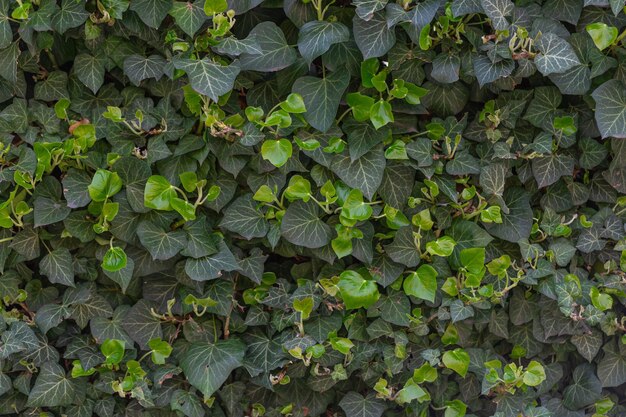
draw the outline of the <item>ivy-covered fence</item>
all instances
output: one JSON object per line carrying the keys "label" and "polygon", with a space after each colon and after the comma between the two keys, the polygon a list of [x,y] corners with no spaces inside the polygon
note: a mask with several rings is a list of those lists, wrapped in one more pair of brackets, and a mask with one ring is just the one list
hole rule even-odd
{"label": "ivy-covered fence", "polygon": [[625,0],[195,0],[0,0],[0,393],[0,415],[43,417],[488,417],[624,417],[626,413],[626,97]]}

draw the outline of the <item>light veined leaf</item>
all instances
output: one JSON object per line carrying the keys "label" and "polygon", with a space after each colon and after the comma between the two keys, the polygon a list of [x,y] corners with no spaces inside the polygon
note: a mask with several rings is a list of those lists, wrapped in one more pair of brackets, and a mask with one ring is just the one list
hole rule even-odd
{"label": "light veined leaf", "polygon": [[299,33],[298,46],[300,53],[308,62],[312,62],[316,58],[328,51],[333,44],[349,41],[350,33],[348,28],[340,22],[312,21],[302,25]]}
{"label": "light veined leaf", "polygon": [[508,0],[481,0],[481,4],[486,15],[491,19],[491,23],[494,29],[499,30],[504,30],[509,27],[509,23],[506,17],[512,14],[514,7],[513,1]]}
{"label": "light veined leaf", "polygon": [[167,232],[156,225],[148,221],[142,221],[137,228],[137,235],[144,246],[150,253],[155,260],[166,260],[172,258],[182,250],[187,244],[187,238],[186,234],[183,230],[179,230]]}
{"label": "light veined leaf", "polygon": [[135,12],[145,24],[153,28],[158,28],[163,20],[171,9],[173,4],[172,0],[134,0],[130,2],[130,9]]}
{"label": "light veined leaf", "polygon": [[461,61],[458,55],[450,53],[444,53],[436,56],[432,63],[432,67],[431,76],[438,82],[446,84],[455,82],[459,80],[459,76]]}
{"label": "light veined leaf", "polygon": [[354,161],[347,155],[338,155],[333,159],[332,168],[337,175],[348,185],[353,188],[356,188],[362,191],[364,196],[371,200],[380,186],[383,176],[385,164],[385,159],[382,147],[379,146]]}
{"label": "light veined leaf", "polygon": [[246,345],[237,339],[231,339],[227,340],[220,340],[214,344],[200,343],[193,343],[181,359],[181,366],[189,382],[202,393],[205,397],[209,397],[214,394],[230,375],[233,370],[243,365],[244,356],[246,349]]}
{"label": "light veined leaf", "polygon": [[417,2],[414,7],[411,11],[412,15],[411,21],[413,26],[420,30],[427,25],[431,23],[440,7],[445,3],[441,0],[425,0],[427,1]]}
{"label": "light veined leaf", "polygon": [[57,283],[73,287],[74,285],[74,277],[75,275],[72,256],[67,248],[59,248],[50,252],[45,256],[42,259],[40,263],[40,269],[43,274],[47,276],[52,283]]}
{"label": "light veined leaf", "polygon": [[105,71],[104,60],[98,57],[88,54],[79,54],[74,61],[74,71],[79,80],[95,94],[100,88],[104,82],[104,77]]}
{"label": "light veined leaf", "polygon": [[239,73],[240,69],[238,63],[234,62],[227,66],[221,65],[204,58],[200,60],[183,59],[175,60],[173,65],[178,69],[184,70],[187,74],[191,85],[194,90],[199,93],[207,96],[213,100],[218,102],[219,97],[231,91],[233,87],[235,79]]}
{"label": "light veined leaf", "polygon": [[238,198],[232,202],[224,212],[224,216],[220,223],[220,226],[232,232],[237,233],[247,239],[264,237],[267,233],[269,229],[269,224],[258,207],[258,203],[252,199],[252,195],[248,194]]}
{"label": "light veined leaf", "polygon": [[577,56],[572,47],[568,42],[557,35],[548,32],[542,34],[535,44],[537,48],[541,53],[535,57],[535,63],[539,71],[544,75],[563,73],[573,67],[581,64]]}
{"label": "light veined leaf", "polygon": [[214,254],[196,259],[192,258],[188,258],[185,262],[185,272],[192,280],[199,281],[204,281],[216,279],[223,275],[223,273],[241,269],[239,263],[225,243],[221,241],[218,247],[218,252]]}
{"label": "light veined leaf", "polygon": [[360,393],[352,391],[344,395],[339,404],[339,405],[344,411],[347,417],[381,417],[386,408],[387,408],[384,402],[372,396],[363,397]]}
{"label": "light veined leaf", "polygon": [[150,55],[149,57],[145,57],[135,54],[134,54],[127,57],[124,61],[124,71],[125,73],[134,85],[138,86],[143,80],[151,78],[158,80],[163,76],[166,63],[165,59],[159,55]]}
{"label": "light veined leaf", "polygon": [[374,13],[384,9],[389,0],[354,0],[353,3],[356,8],[356,13],[358,17],[366,21],[371,20],[374,15]]}
{"label": "light veined leaf", "polygon": [[281,234],[285,239],[293,244],[309,248],[319,248],[329,243],[333,235],[333,232],[330,226],[320,218],[320,208],[312,201],[306,202],[299,200],[289,205],[281,223]]}
{"label": "light veined leaf", "polygon": [[386,21],[384,13],[379,11],[374,14],[371,19],[367,21],[363,20],[356,15],[353,19],[353,31],[356,43],[363,55],[364,59],[368,59],[374,57],[380,57],[386,54],[396,42],[396,36],[393,28],[389,28]]}
{"label": "light veined leaf", "polygon": [[580,409],[598,400],[602,391],[602,386],[599,379],[596,376],[592,366],[588,364],[582,364],[575,368],[572,377],[572,384],[565,389],[563,393],[563,402],[565,406],[573,410]]}
{"label": "light veined leaf", "polygon": [[308,123],[316,129],[322,132],[328,131],[334,123],[341,98],[349,83],[350,77],[348,72],[343,71],[332,73],[323,78],[307,76],[297,79],[293,86],[292,91],[301,95],[304,101],[307,110],[304,116]]}
{"label": "light veined leaf", "polygon": [[177,25],[179,27],[188,35],[192,37],[200,28],[206,20],[207,16],[203,9],[203,0],[196,0],[193,2],[174,2],[169,14],[174,18]]}
{"label": "light veined leaf", "polygon": [[598,364],[597,369],[597,375],[601,383],[601,387],[617,387],[625,383],[626,383],[626,356],[623,352],[623,348],[617,347],[614,342],[611,342],[604,347],[604,355]]}
{"label": "light veined leaf", "polygon": [[47,362],[42,365],[34,385],[29,394],[27,403],[29,407],[48,407],[67,406],[75,403],[79,397],[80,389],[76,380],[67,377],[63,368],[55,362]]}
{"label": "light veined leaf", "polygon": [[295,62],[297,55],[294,49],[288,44],[284,34],[280,28],[273,22],[262,22],[253,28],[250,32],[249,37],[255,39],[261,51],[260,53],[253,53],[245,52],[240,57],[241,70],[248,70],[268,72],[278,71],[289,66]]}
{"label": "light veined leaf", "polygon": [[611,136],[618,138],[626,138],[626,88],[623,82],[616,79],[605,82],[592,93],[592,96],[596,102],[595,117],[598,127],[603,138]]}
{"label": "light veined leaf", "polygon": [[530,237],[531,230],[533,222],[533,212],[529,202],[529,196],[527,192],[517,188],[508,188],[503,195],[503,199],[508,209],[508,213],[502,213],[502,224],[491,223],[486,225],[487,229],[492,236],[511,242],[517,242],[521,239],[526,239]]}
{"label": "light veined leaf", "polygon": [[572,175],[574,168],[574,159],[568,155],[556,154],[552,154],[547,156],[535,158],[532,161],[532,166],[533,174],[537,182],[538,187],[541,188],[548,186],[555,183],[563,176]]}

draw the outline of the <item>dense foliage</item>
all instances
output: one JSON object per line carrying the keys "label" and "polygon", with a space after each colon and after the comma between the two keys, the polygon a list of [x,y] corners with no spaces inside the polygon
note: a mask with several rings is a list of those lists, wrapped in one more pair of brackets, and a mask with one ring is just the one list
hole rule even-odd
{"label": "dense foliage", "polygon": [[626,416],[626,97],[625,0],[256,0],[0,0],[0,293],[3,306],[0,322],[0,414],[29,416],[346,417],[417,416],[578,417]]}

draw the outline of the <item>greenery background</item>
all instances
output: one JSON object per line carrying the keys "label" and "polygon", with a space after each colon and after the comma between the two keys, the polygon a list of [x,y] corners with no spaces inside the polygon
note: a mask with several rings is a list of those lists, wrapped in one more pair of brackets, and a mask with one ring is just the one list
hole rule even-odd
{"label": "greenery background", "polygon": [[626,252],[626,56],[623,48],[624,0],[309,0],[131,0],[0,0],[0,293],[3,305],[0,327],[0,414],[31,416],[329,416],[365,417],[400,416],[597,417],[626,415]]}

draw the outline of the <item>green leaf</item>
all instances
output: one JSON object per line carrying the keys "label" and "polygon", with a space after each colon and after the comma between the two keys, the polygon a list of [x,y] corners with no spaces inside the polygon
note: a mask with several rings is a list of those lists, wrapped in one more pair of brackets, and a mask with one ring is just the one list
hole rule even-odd
{"label": "green leaf", "polygon": [[442,356],[442,360],[444,364],[447,368],[451,369],[464,378],[466,375],[469,368],[470,360],[470,356],[464,349],[460,348],[455,349],[450,351],[446,351]]}
{"label": "green leaf", "polygon": [[182,59],[178,59],[174,61],[175,68],[186,72],[189,78],[190,83],[193,89],[197,92],[204,95],[217,102],[221,96],[230,92],[233,88],[235,79],[240,71],[239,65],[235,62],[227,66],[216,63],[206,58],[200,60]]}
{"label": "green leaf", "polygon": [[39,266],[42,273],[47,276],[50,282],[64,285],[74,287],[74,278],[75,274],[72,255],[67,248],[59,248],[50,252],[41,259]]}
{"label": "green leaf", "polygon": [[598,22],[593,22],[595,23],[588,24],[585,29],[592,39],[594,43],[599,50],[603,50],[607,48],[613,44],[617,38],[618,34],[618,29],[612,26],[608,26],[606,23]]}
{"label": "green leaf", "polygon": [[604,83],[593,92],[592,96],[596,103],[595,115],[595,119],[603,139],[610,136],[618,138],[626,138],[626,88],[621,80],[613,79]]}
{"label": "green leaf", "polygon": [[89,16],[89,12],[85,8],[85,3],[72,0],[63,0],[60,9],[52,16],[51,23],[55,30],[62,34],[68,30],[79,26],[85,22]]}
{"label": "green leaf", "polygon": [[263,142],[261,149],[263,159],[270,161],[275,167],[280,167],[286,164],[292,154],[292,143],[287,139],[282,139],[276,140],[268,139]]}
{"label": "green leaf", "polygon": [[376,130],[384,126],[394,121],[394,117],[390,103],[386,101],[381,99],[372,106],[370,110],[370,119]]}
{"label": "green leaf", "polygon": [[383,10],[388,2],[388,0],[355,0],[351,3],[356,6],[356,14],[362,19],[366,21],[371,19],[377,11]]}
{"label": "green leaf", "polygon": [[105,364],[110,365],[116,365],[120,363],[123,359],[125,352],[125,343],[121,340],[112,339],[108,340],[105,340],[100,347],[100,352],[104,355],[105,359]]}
{"label": "green leaf", "polygon": [[421,265],[416,271],[412,273],[404,280],[403,287],[405,294],[413,296],[430,302],[434,302],[436,296],[437,286],[437,272],[431,265]]}
{"label": "green leaf", "polygon": [[77,382],[67,377],[63,368],[55,362],[46,362],[41,367],[35,383],[28,396],[27,406],[32,407],[50,407],[67,406],[75,403],[79,398],[80,389]]}
{"label": "green leaf", "polygon": [[145,186],[144,197],[144,203],[146,207],[161,210],[172,210],[171,200],[177,196],[176,190],[173,187],[165,177],[158,175],[153,175],[148,178]]}
{"label": "green leaf", "polygon": [[312,201],[307,202],[301,201],[295,201],[289,205],[281,222],[280,230],[283,237],[288,241],[296,245],[311,248],[319,248],[325,246],[330,242],[333,233],[331,227],[320,218],[320,209],[318,205]]}
{"label": "green leaf", "polygon": [[581,64],[571,45],[567,41],[552,33],[548,32],[542,34],[535,44],[537,48],[541,53],[535,57],[535,63],[538,69],[543,75],[547,75],[555,73],[562,73],[577,65]]}
{"label": "green leaf", "polygon": [[181,359],[180,365],[183,370],[188,381],[206,397],[209,397],[214,394],[230,375],[233,370],[243,365],[243,361],[246,347],[242,342],[236,339],[231,339],[227,340],[220,340],[214,344],[200,343],[193,343]]}
{"label": "green leaf", "polygon": [[348,270],[341,273],[339,281],[337,284],[346,309],[368,308],[378,301],[380,294],[376,282],[371,280],[367,280],[361,276],[357,271]]}
{"label": "green leaf", "polygon": [[92,179],[91,183],[88,187],[89,194],[92,200],[98,202],[103,202],[118,193],[121,189],[123,185],[122,181],[117,173],[101,169],[98,169]]}
{"label": "green leaf", "polygon": [[159,338],[156,338],[149,341],[148,345],[151,350],[151,358],[154,363],[158,365],[162,365],[165,364],[165,360],[171,355],[173,349],[171,345]]}
{"label": "green leaf", "polygon": [[204,5],[204,11],[208,16],[212,16],[213,14],[222,13],[228,9],[228,4],[226,0],[205,0]]}
{"label": "green leaf", "polygon": [[47,304],[37,310],[35,318],[35,322],[43,334],[45,334],[51,329],[61,324],[69,315],[69,311],[66,306],[57,304]]}
{"label": "green leaf", "polygon": [[307,110],[304,116],[307,122],[316,129],[322,132],[328,131],[334,123],[341,98],[349,83],[350,77],[349,73],[345,72],[335,72],[323,78],[307,76],[297,79],[293,86],[292,91],[301,95]]}
{"label": "green leaf", "polygon": [[127,256],[122,247],[110,247],[105,254],[101,265],[104,270],[111,272],[115,272],[120,270],[126,267],[127,263]]}
{"label": "green leaf", "polygon": [[525,385],[532,386],[537,386],[546,380],[546,373],[542,364],[538,362],[533,360],[527,366],[523,377],[523,381]]}
{"label": "green leaf", "polygon": [[437,239],[426,244],[426,251],[432,255],[434,255],[446,257],[451,255],[457,243],[451,237],[447,236],[442,237]]}

